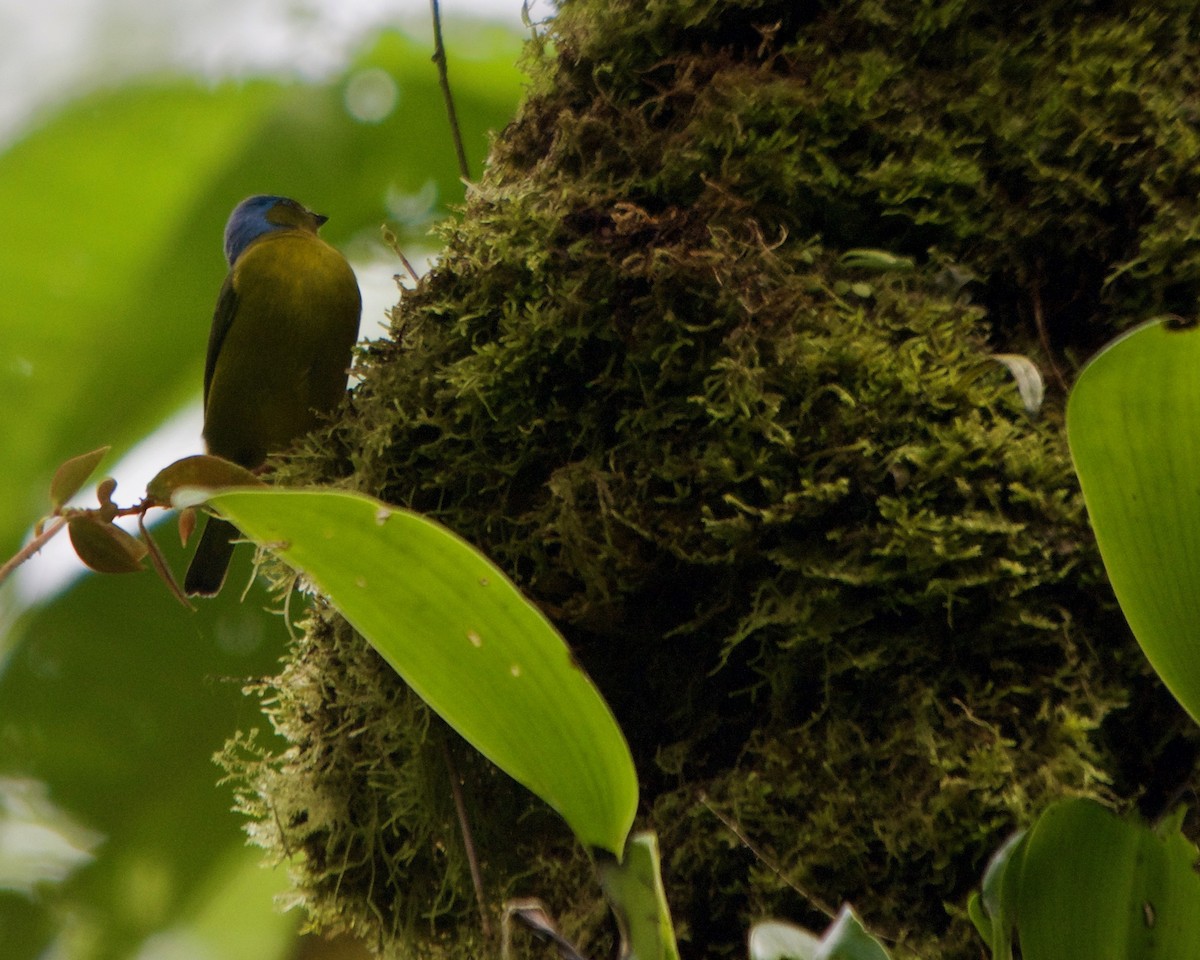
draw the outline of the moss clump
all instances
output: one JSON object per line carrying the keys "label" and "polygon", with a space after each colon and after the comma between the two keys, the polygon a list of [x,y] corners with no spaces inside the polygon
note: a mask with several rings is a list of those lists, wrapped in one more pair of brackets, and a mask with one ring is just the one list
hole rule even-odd
{"label": "moss clump", "polygon": [[[393,339],[367,350],[350,412],[333,431],[335,451],[295,462],[300,478],[338,480],[434,515],[497,559],[553,618],[618,714],[644,778],[641,823],[660,832],[685,955],[738,954],[746,923],[767,913],[820,923],[809,898],[852,901],[872,926],[926,958],[977,956],[960,907],[997,842],[1051,799],[1068,793],[1131,797],[1147,785],[1129,731],[1181,729],[1180,715],[1150,682],[1104,586],[1061,434],[1060,395],[1034,420],[990,352],[1050,346],[1062,367],[1147,309],[1192,309],[1197,288],[1193,119],[1178,92],[1199,54],[1192,6],[1041,2],[999,15],[981,3],[625,2],[574,0],[551,28],[554,45],[532,50],[533,90],[459,219],[446,228],[442,263],[396,311]],[[473,901],[448,808],[444,768],[419,705],[335,618],[321,615],[266,693],[269,710],[294,747],[242,769],[267,839],[306,852],[298,883],[317,924],[349,926],[398,954],[479,955]],[[491,896],[538,893],[589,950],[603,951],[610,935],[581,855],[549,813],[456,745]],[[867,246],[911,257],[909,268],[866,270],[843,252]],[[1137,690],[1138,717],[1121,708]]]}

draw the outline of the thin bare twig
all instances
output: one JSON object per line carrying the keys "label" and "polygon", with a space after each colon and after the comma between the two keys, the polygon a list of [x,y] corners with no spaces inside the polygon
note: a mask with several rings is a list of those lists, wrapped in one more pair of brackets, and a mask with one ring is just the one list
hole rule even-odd
{"label": "thin bare twig", "polygon": [[175,598],[187,609],[194,612],[195,608],[173,574],[161,550],[145,524],[145,513],[139,513],[137,519],[142,538],[147,547],[150,560],[155,571]]}
{"label": "thin bare twig", "polygon": [[1045,320],[1040,293],[1040,276],[1039,282],[1034,285],[1031,291],[1031,300],[1035,324],[1041,345],[1046,354],[1047,360],[1054,378],[1065,394],[1069,391],[1065,376],[1055,361],[1053,350]]}
{"label": "thin bare twig", "polygon": [[403,252],[397,249],[397,253],[410,278],[415,282],[419,282],[421,278]]}
{"label": "thin bare twig", "polygon": [[463,180],[470,180],[470,173],[448,77],[447,64],[441,29],[441,23],[438,0],[431,0],[435,50],[432,60],[438,67],[439,80],[446,106],[448,118],[451,128],[460,174]]}
{"label": "thin bare twig", "polygon": [[802,887],[790,878],[748,838],[738,825],[714,806],[703,792],[699,797],[699,802],[723,824],[749,851],[757,859],[769,869],[779,880],[806,900],[820,912],[831,920],[836,918],[836,913],[830,905],[814,894]]}
{"label": "thin bare twig", "polygon": [[67,517],[59,517],[55,522],[51,524],[35,537],[23,548],[0,567],[0,584],[4,581],[15,569],[34,555],[67,524]]}
{"label": "thin bare twig", "polygon": [[[381,234],[386,244],[390,247],[400,260],[414,283],[419,283],[420,277],[401,249],[398,236],[384,223],[381,227]],[[403,291],[400,277],[397,273],[393,278]]]}
{"label": "thin bare twig", "polygon": [[481,920],[481,928],[485,938],[491,940],[492,932],[484,894],[482,875],[465,805],[460,779],[445,737],[440,736],[440,744],[450,780],[452,795],[473,883]]}

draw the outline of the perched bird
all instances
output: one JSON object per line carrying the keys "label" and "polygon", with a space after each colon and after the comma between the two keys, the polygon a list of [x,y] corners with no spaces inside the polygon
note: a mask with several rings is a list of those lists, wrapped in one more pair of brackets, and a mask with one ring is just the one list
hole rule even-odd
{"label": "perched bird", "polygon": [[[343,396],[361,312],[361,298],[355,276],[344,256],[317,236],[318,229],[327,219],[289,198],[259,195],[244,200],[233,211],[224,230],[224,250],[230,269],[218,297],[210,334],[204,378],[204,438],[208,452],[252,469],[317,425],[319,415],[331,411]],[[222,586],[238,531],[227,521],[209,518],[183,583],[188,594],[214,596]]]}

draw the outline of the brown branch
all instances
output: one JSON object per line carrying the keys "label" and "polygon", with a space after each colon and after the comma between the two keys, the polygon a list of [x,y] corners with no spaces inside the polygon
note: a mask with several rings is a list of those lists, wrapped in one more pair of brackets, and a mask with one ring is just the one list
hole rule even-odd
{"label": "brown branch", "polygon": [[59,516],[56,521],[36,536],[23,548],[3,565],[0,569],[0,583],[4,582],[13,571],[39,551],[67,524],[67,517]]}
{"label": "brown branch", "polygon": [[442,36],[441,23],[438,0],[431,0],[435,50],[432,60],[437,65],[440,84],[445,102],[457,158],[460,175],[463,180],[470,180],[470,173],[448,77],[447,64]]}
{"label": "brown branch", "polygon": [[822,899],[801,886],[785,874],[780,867],[750,840],[738,825],[713,805],[705,794],[701,793],[698,798],[700,803],[711,813],[743,844],[745,848],[783,883],[806,900],[816,909],[831,920],[836,919],[836,911]]}
{"label": "brown branch", "polygon": [[138,514],[138,525],[143,541],[146,545],[151,563],[156,573],[176,599],[187,609],[194,612],[195,608],[185,592],[176,579],[158,545],[145,523],[145,511]]}
{"label": "brown branch", "polygon": [[491,940],[492,932],[484,894],[482,875],[466,809],[460,778],[444,735],[439,740],[450,781],[451,789],[464,847],[469,866],[480,915],[482,932],[487,939]]}
{"label": "brown branch", "polygon": [[1069,388],[1065,376],[1055,361],[1054,354],[1044,316],[1040,292],[1040,281],[1032,287],[1031,294],[1032,310],[1036,327],[1041,345],[1046,355],[1050,369],[1056,381],[1065,394],[1069,392]]}
{"label": "brown branch", "polygon": [[130,507],[118,508],[111,504],[97,508],[62,508],[53,515],[53,522],[36,534],[34,538],[0,567],[0,583],[4,582],[17,568],[38,552],[74,518],[83,516],[98,515],[107,522],[119,517],[137,516],[141,525],[143,516],[151,507],[164,506],[147,498]]}

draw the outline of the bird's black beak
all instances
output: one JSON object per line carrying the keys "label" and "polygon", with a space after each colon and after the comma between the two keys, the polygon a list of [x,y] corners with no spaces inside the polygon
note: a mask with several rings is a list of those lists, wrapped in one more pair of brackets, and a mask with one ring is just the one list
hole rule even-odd
{"label": "bird's black beak", "polygon": [[318,214],[314,213],[313,216],[316,222],[317,228],[327,222],[328,218],[326,215]]}

